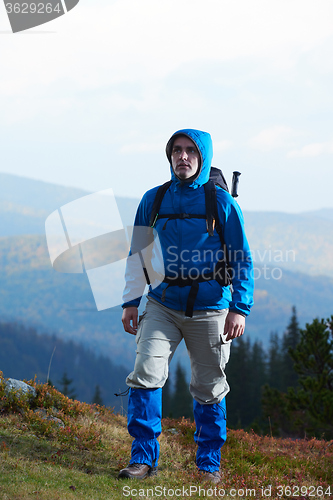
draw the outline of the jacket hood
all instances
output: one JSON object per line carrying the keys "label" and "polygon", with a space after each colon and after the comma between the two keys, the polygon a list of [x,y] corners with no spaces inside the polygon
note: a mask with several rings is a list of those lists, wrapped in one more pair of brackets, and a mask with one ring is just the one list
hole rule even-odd
{"label": "jacket hood", "polygon": [[[212,139],[209,133],[203,131],[192,129],[183,129],[174,133],[169,140],[166,147],[166,154],[170,164],[171,174],[171,179],[178,183],[188,183],[192,188],[197,188],[206,183],[209,179],[210,172],[213,153]],[[200,154],[200,162],[198,170],[195,175],[184,181],[179,179],[174,173],[171,162],[171,155],[173,143],[175,138],[180,135],[186,136],[194,142]]]}

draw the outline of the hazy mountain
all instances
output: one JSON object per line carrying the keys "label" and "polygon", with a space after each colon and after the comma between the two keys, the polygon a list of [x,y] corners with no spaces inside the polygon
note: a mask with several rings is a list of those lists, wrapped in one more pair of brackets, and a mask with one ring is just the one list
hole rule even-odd
{"label": "hazy mountain", "polygon": [[[8,320],[17,319],[26,324],[33,325],[40,331],[55,332],[63,338],[81,342],[90,347],[99,354],[105,354],[115,361],[130,366],[134,357],[134,339],[123,331],[121,321],[121,307],[115,307],[98,313],[86,274],[70,274],[58,273],[51,268],[44,236],[30,236],[0,238],[0,261],[1,265],[0,276],[1,286],[0,317]],[[325,276],[312,276],[283,269],[276,276],[276,268],[256,268],[262,274],[256,281],[255,306],[247,322],[247,332],[253,338],[260,338],[266,343],[272,330],[282,332],[286,326],[291,312],[291,306],[296,304],[301,324],[310,321],[316,316],[327,316],[332,313],[333,279]],[[132,340],[132,348],[127,347]]]}
{"label": "hazy mountain", "polygon": [[[86,274],[61,274],[53,270],[50,263],[44,232],[45,219],[53,211],[65,204],[89,193],[79,190],[4,174],[0,174],[0,292],[0,317],[7,320],[17,319],[26,324],[35,326],[40,332],[54,332],[64,339],[72,339],[92,348],[98,354],[103,353],[116,362],[130,367],[134,359],[135,339],[122,331],[120,306],[98,313]],[[248,235],[254,258],[256,283],[255,306],[247,322],[247,332],[253,340],[259,337],[266,345],[271,331],[282,332],[288,323],[292,305],[296,305],[301,326],[318,316],[326,317],[333,313],[332,299],[333,295],[333,209],[303,214],[248,212],[244,213]],[[139,200],[126,198],[116,198],[124,225],[131,225]]]}
{"label": "hazy mountain", "polygon": [[[289,214],[281,212],[244,212],[247,232],[255,263],[258,267],[263,263],[280,266],[287,269],[313,275],[326,275],[333,276],[333,209],[323,209],[317,211],[298,214]],[[7,236],[27,234],[45,234],[45,221],[50,213],[67,203],[89,194],[83,190],[50,184],[40,181],[0,173],[0,236]],[[116,197],[118,207],[124,226],[132,225],[139,200],[125,197]]]}
{"label": "hazy mountain", "polygon": [[[45,220],[51,213],[66,204],[91,193],[79,189],[51,184],[41,181],[25,178],[8,174],[0,173],[0,236],[7,236],[27,234],[45,234]],[[133,224],[134,216],[139,200],[123,197],[116,196],[118,208],[124,225],[128,226]]]}
{"label": "hazy mountain", "polygon": [[333,208],[325,208],[327,209],[322,209],[310,212],[306,212],[302,214],[304,215],[309,215],[325,219],[333,221]]}
{"label": "hazy mountain", "polygon": [[[263,263],[268,263],[272,266],[282,267],[294,271],[298,271],[314,275],[326,275],[333,276],[333,209],[318,212],[312,212],[304,214],[290,214],[274,212],[244,212],[247,234],[254,259],[255,265],[259,265]],[[327,217],[323,216],[326,212]]]}

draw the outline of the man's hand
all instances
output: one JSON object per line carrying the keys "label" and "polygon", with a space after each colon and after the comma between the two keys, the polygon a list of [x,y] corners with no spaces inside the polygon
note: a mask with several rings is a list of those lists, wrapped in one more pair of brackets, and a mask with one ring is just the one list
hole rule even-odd
{"label": "man's hand", "polygon": [[138,308],[136,307],[128,307],[123,309],[122,320],[123,326],[125,331],[133,335],[136,335],[137,331],[138,321]]}
{"label": "man's hand", "polygon": [[234,312],[229,312],[227,315],[224,328],[224,334],[228,334],[226,338],[227,341],[243,335],[245,327],[245,318],[240,314],[238,314]]}

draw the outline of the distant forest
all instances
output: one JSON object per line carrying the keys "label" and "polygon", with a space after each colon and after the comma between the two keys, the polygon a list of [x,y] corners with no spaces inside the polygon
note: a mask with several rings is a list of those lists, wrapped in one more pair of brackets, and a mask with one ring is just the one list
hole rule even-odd
{"label": "distant forest", "polygon": [[[233,342],[230,359],[226,369],[227,377],[231,389],[226,398],[227,406],[227,427],[251,430],[257,433],[279,436],[333,438],[333,316],[327,320],[316,319],[303,330],[299,328],[295,306],[289,323],[281,339],[276,333],[271,333],[269,351],[264,350],[260,342],[252,342],[245,336],[237,339]],[[192,399],[189,393],[184,369],[178,364],[176,374],[174,392],[166,384],[164,392],[164,416],[192,418]]]}
{"label": "distant forest", "polygon": [[122,411],[121,407],[124,402],[121,397],[116,397],[114,394],[126,389],[125,380],[129,370],[124,367],[113,364],[110,358],[98,356],[88,349],[71,341],[64,341],[54,336],[39,334],[32,328],[27,328],[17,323],[8,323],[0,322],[0,369],[6,378],[12,378],[30,380],[36,376],[36,380],[45,383],[49,372],[49,381],[59,390],[67,395],[74,395],[77,399],[90,403],[95,402],[96,393],[105,405],[112,407],[117,411]]}
{"label": "distant forest", "polygon": [[[316,319],[303,330],[299,328],[296,310],[294,306],[289,323],[282,337],[271,332],[269,348],[267,352],[258,341],[253,343],[245,336],[233,341],[230,360],[227,366],[227,377],[231,389],[227,397],[227,427],[251,430],[257,433],[294,437],[314,436],[333,439],[333,318],[325,320]],[[129,370],[122,366],[116,366],[108,358],[100,357],[78,344],[63,341],[53,336],[37,334],[35,330],[13,323],[0,323],[0,369],[6,378],[33,379],[36,375],[37,381],[46,382],[49,374],[49,382],[66,395],[90,403],[97,403],[112,407],[118,412],[126,413],[127,399],[125,395],[115,396],[126,389],[125,380]],[[163,390],[163,416],[176,418],[183,417],[193,419],[192,398],[189,392],[185,369],[178,363],[173,379],[173,386],[168,380]]]}

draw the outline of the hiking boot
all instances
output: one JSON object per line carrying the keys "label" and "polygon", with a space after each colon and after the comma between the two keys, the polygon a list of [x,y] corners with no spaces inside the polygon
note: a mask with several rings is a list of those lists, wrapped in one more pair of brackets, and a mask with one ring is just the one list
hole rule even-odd
{"label": "hiking boot", "polygon": [[147,464],[137,463],[133,463],[135,464],[130,464],[119,472],[118,477],[120,479],[124,478],[137,479],[143,479],[147,477],[148,476],[156,475],[157,473],[157,468],[155,467],[148,466]]}
{"label": "hiking boot", "polygon": [[219,471],[215,471],[211,472],[202,470],[199,470],[199,472],[202,478],[202,481],[205,481],[210,482],[214,484],[218,484],[221,480],[221,476]]}

